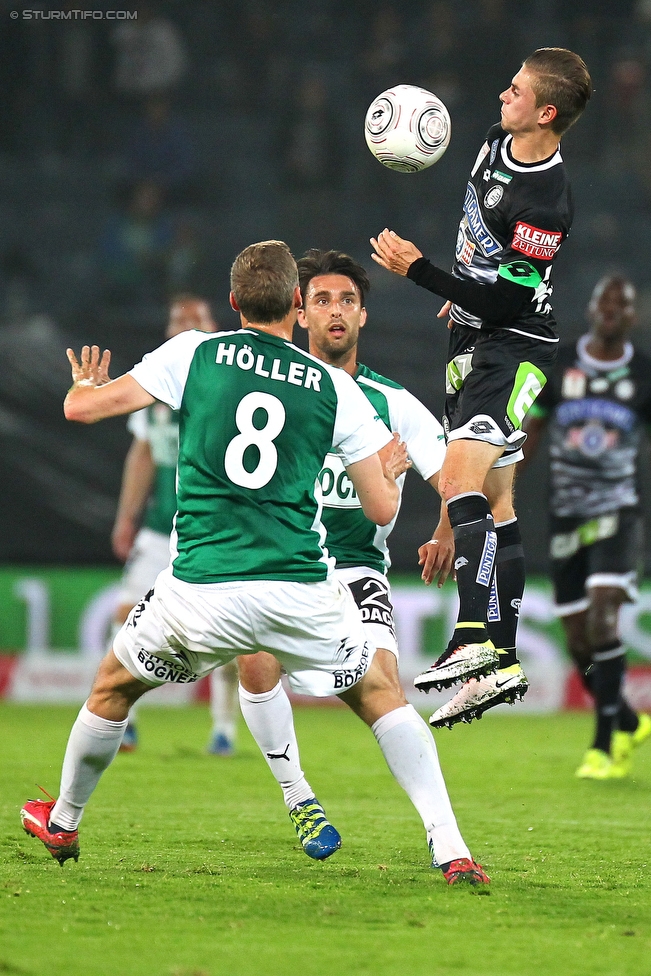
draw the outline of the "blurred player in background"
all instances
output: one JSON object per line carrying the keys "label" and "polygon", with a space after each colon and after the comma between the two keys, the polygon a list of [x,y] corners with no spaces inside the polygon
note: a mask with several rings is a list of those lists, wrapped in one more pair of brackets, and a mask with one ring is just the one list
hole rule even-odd
{"label": "blurred player in background", "polygon": [[581,778],[600,780],[625,777],[630,769],[633,749],[651,735],[651,717],[635,713],[624,696],[625,650],[620,636],[619,621],[621,604],[637,599],[637,572],[643,561],[643,520],[640,508],[638,460],[645,441],[644,428],[651,423],[651,360],[632,346],[628,336],[635,322],[635,288],[628,279],[611,275],[598,281],[587,309],[590,331],[574,343],[561,347],[553,374],[526,418],[525,464],[537,450],[542,431],[549,423],[551,478],[550,504],[551,520],[550,554],[557,611],[563,623],[568,649],[595,704],[596,726],[594,739],[575,775]]}
{"label": "blurred player in background", "polygon": [[435,712],[429,722],[436,727],[474,719],[492,706],[524,696],[529,684],[517,658],[516,631],[525,578],[524,555],[512,498],[514,464],[522,457],[522,420],[544,386],[554,362],[558,340],[550,301],[552,264],[572,224],[573,208],[569,183],[559,149],[560,137],[581,115],[591,94],[591,80],[582,58],[567,49],[547,48],[533,52],[501,95],[501,123],[492,127],[475,161],[466,190],[452,275],[432,265],[415,245],[386,229],[372,242],[377,263],[448,300],[438,316],[449,315],[450,340],[446,379],[446,454],[439,481],[454,533],[460,609],[453,637],[436,663],[414,681],[423,690],[465,682],[452,700]]}
{"label": "blurred player in background", "polygon": [[[381,710],[376,705],[356,712],[370,727],[394,776],[409,796],[423,820],[434,867],[441,867],[448,883],[466,880],[474,884],[486,882],[486,875],[469,856],[446,863],[438,859],[435,842],[442,779],[434,741],[425,723],[405,698],[398,672],[398,655],[390,587],[386,575],[390,562],[387,541],[396,519],[381,527],[369,520],[339,458],[329,452],[320,475],[323,498],[322,522],[327,532],[325,546],[336,562],[335,576],[351,590],[369,638],[377,648],[374,661],[382,681]],[[445,449],[442,427],[422,403],[399,385],[357,362],[359,332],[366,322],[365,295],[370,286],[367,271],[344,252],[311,250],[297,262],[303,307],[298,311],[298,323],[308,331],[310,353],[328,364],[339,367],[351,375],[386,425],[405,445],[415,470],[436,489]],[[272,655],[264,654],[239,658],[241,711],[279,786],[307,855],[322,859],[337,851],[342,840],[332,825],[323,831],[318,809],[313,812],[314,826],[309,832],[303,828],[304,805],[314,794],[302,771],[290,702],[280,681],[280,663]],[[450,524],[443,517],[428,547],[428,579],[438,574],[441,586],[451,569],[454,549]],[[293,692],[322,697],[336,694],[348,702],[348,692],[324,672],[308,671],[288,677]],[[397,482],[402,492],[404,472]]]}
{"label": "blurred player in background", "polygon": [[[403,709],[378,663],[350,591],[332,575],[333,563],[324,547],[318,479],[328,451],[335,450],[370,522],[385,526],[396,516],[400,495],[392,470],[408,466],[406,453],[348,373],[316,359],[290,343],[301,298],[296,264],[285,243],[271,240],[247,247],[236,259],[231,272],[231,304],[240,314],[241,330],[202,336],[196,330],[176,337],[148,355],[127,374],[112,382],[108,378],[109,353],[83,347],[80,364],[68,349],[74,380],[65,402],[66,418],[87,423],[150,406],[158,399],[181,411],[177,501],[172,564],[158,576],[154,589],[134,609],[101,664],[90,695],[72,728],[65,755],[58,801],[27,801],[20,812],[25,831],[41,840],[59,864],[79,856],[78,825],[90,796],[117,752],[132,703],[153,687],[168,682],[192,682],[240,654],[273,653],[290,676],[316,670],[325,672],[357,715],[386,720],[382,748],[393,769],[398,763],[418,774],[432,810],[431,845],[449,883],[463,880],[486,883],[488,879],[474,862],[458,829],[428,729],[395,714]],[[301,831],[317,832],[325,817],[315,796],[306,801]],[[376,451],[390,445],[384,468]],[[475,873],[460,869],[471,862]]]}
{"label": "blurred player in background", "polygon": [[[170,535],[176,508],[176,476],[179,437],[178,412],[159,402],[130,416],[127,426],[134,439],[125,460],[121,491],[112,537],[113,550],[118,559],[126,562],[121,584],[120,604],[115,615],[111,641],[126,620],[132,609],[153,586],[157,575],[168,566],[170,559]],[[212,730],[208,751],[217,755],[230,755],[234,751],[237,715],[239,710],[237,699],[237,671],[235,663],[213,671],[210,678]],[[180,294],[171,300],[165,338],[169,339],[183,332],[194,329],[214,333],[217,329],[207,300],[188,294]],[[131,714],[121,745],[121,751],[131,751],[137,747],[136,706]]]}

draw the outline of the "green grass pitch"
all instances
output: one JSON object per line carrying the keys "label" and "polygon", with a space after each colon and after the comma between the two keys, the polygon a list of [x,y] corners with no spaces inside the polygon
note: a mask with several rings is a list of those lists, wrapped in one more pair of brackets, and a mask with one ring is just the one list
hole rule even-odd
{"label": "green grass pitch", "polygon": [[324,863],[312,862],[302,853],[274,781],[244,727],[237,757],[219,760],[203,753],[209,725],[206,709],[145,709],[141,714],[142,747],[136,754],[119,756],[104,776],[81,825],[81,860],[58,867],[40,843],[22,833],[17,810],[39,783],[56,794],[63,749],[76,708],[24,706],[0,704],[1,766],[0,973],[21,976],[368,976],[645,976],[651,973],[651,745],[640,748],[630,780],[601,783],[575,781],[573,772],[587,744],[592,724],[589,716],[529,717],[512,713],[435,735],[460,826],[474,854],[493,878],[489,896],[481,896],[469,887],[447,888],[439,872],[430,869],[423,831],[415,811],[390,776],[370,732],[345,709],[297,709],[296,721],[305,772],[343,837],[343,849]]}

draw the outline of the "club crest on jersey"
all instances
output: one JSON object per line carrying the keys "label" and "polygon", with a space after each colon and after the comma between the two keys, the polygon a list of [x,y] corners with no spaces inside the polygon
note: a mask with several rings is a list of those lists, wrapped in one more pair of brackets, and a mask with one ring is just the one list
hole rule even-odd
{"label": "club crest on jersey", "polygon": [[494,186],[488,190],[484,197],[484,204],[486,208],[491,209],[495,207],[501,200],[505,189],[501,186]]}
{"label": "club crest on jersey", "polygon": [[608,430],[600,423],[596,421],[591,421],[583,427],[573,427],[568,430],[564,443],[565,448],[578,450],[587,457],[598,457],[606,451],[614,449],[618,444],[620,437],[618,430]]}
{"label": "club crest on jersey", "polygon": [[546,231],[521,221],[517,222],[511,247],[532,257],[544,260],[551,260],[559,249],[562,238],[562,231]]}

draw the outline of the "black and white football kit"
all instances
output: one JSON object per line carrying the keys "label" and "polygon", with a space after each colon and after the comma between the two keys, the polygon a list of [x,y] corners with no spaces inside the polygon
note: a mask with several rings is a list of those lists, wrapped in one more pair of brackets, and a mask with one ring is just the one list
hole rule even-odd
{"label": "black and white football kit", "polygon": [[553,262],[570,229],[573,213],[570,185],[559,149],[548,159],[530,165],[515,161],[510,152],[512,137],[498,125],[491,128],[475,162],[466,190],[452,274],[446,273],[423,258],[412,263],[407,274],[414,282],[453,302],[450,315],[452,321],[446,379],[446,426],[448,439],[477,439],[505,447],[505,454],[497,464],[512,463],[521,457],[520,448],[525,438],[521,428],[524,417],[546,383],[555,358],[558,340],[551,304]]}
{"label": "black and white football kit", "polygon": [[551,561],[557,608],[562,617],[588,608],[587,589],[597,586],[616,586],[624,590],[630,600],[634,599],[643,543],[638,464],[645,426],[651,423],[651,360],[627,342],[621,359],[607,362],[591,357],[587,351],[589,336],[582,336],[576,344],[560,347],[557,365],[550,380],[532,410],[532,416],[549,417],[550,457]]}

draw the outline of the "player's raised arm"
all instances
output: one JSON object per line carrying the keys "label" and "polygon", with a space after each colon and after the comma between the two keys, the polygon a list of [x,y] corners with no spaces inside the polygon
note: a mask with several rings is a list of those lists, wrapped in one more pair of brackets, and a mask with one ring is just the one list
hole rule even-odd
{"label": "player's raised arm", "polygon": [[72,349],[67,349],[67,356],[71,365],[73,384],[64,400],[64,412],[66,419],[83,423],[93,423],[108,417],[129,413],[152,404],[155,400],[131,375],[124,375],[115,380],[110,380],[108,373],[110,362],[110,351],[105,349],[100,358],[99,346],[83,346],[79,361]]}

